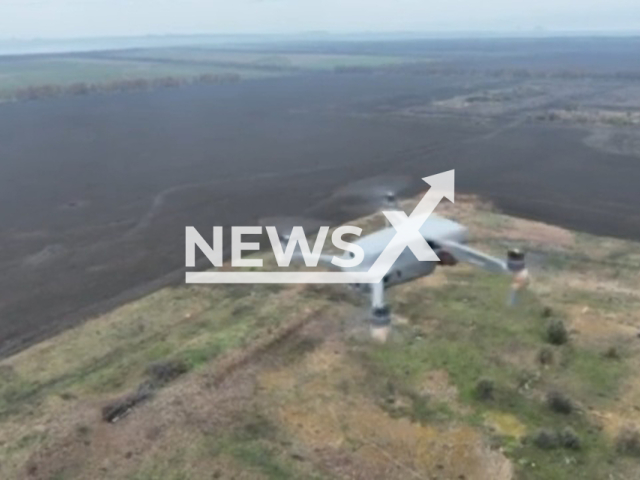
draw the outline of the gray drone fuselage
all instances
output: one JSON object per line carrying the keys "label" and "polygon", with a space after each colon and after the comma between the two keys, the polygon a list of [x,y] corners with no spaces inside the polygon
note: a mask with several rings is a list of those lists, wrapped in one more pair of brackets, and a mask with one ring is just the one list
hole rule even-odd
{"label": "gray drone fuselage", "polygon": [[[430,275],[434,272],[438,264],[452,266],[460,262],[465,262],[495,273],[515,275],[521,272],[526,272],[523,253],[512,251],[506,261],[484,253],[468,246],[468,229],[457,222],[431,214],[424,222],[419,231],[441,261],[420,261],[408,247],[404,249],[381,282],[374,284],[356,284],[352,287],[371,294],[371,323],[373,327],[388,327],[392,321],[389,308],[385,301],[384,293],[387,288]],[[396,228],[388,227],[364,237],[354,243],[362,248],[365,254],[364,259],[359,266],[352,269],[341,269],[348,271],[368,271],[397,233]],[[511,304],[515,303],[516,290],[512,290],[510,298]]]}
{"label": "gray drone fuselage", "polygon": [[[467,228],[456,222],[432,214],[424,223],[420,229],[421,234],[437,254],[443,243],[453,242],[461,244],[466,243],[468,236]],[[400,255],[384,278],[383,282],[385,287],[389,287],[407,282],[429,275],[434,272],[438,262],[428,261],[419,261],[410,249],[406,248]],[[397,233],[394,227],[390,227],[378,231],[364,237],[354,243],[362,248],[365,253],[365,257],[362,263],[356,268],[342,270],[361,271],[368,271]],[[369,285],[357,283],[356,287],[365,291],[369,291]]]}
{"label": "gray drone fuselage", "polygon": [[[468,228],[454,221],[432,214],[424,221],[419,230],[420,235],[426,240],[438,257],[440,261],[420,261],[409,247],[405,248],[398,257],[381,282],[370,284],[357,284],[351,285],[360,291],[371,293],[372,326],[385,327],[391,324],[390,310],[384,299],[385,290],[390,287],[412,281],[433,274],[438,265],[452,266],[462,262],[468,263],[494,273],[513,275],[521,274],[521,278],[527,278],[523,253],[516,250],[510,251],[505,261],[475,249],[467,245],[468,237]],[[357,267],[347,268],[339,268],[332,261],[334,257],[330,255],[320,255],[320,263],[327,268],[351,272],[368,272],[379,257],[398,233],[394,227],[388,227],[361,238],[353,243],[364,251],[364,259]],[[345,253],[341,258],[346,261],[353,257],[352,253]],[[512,290],[509,302],[514,303],[516,290]]]}

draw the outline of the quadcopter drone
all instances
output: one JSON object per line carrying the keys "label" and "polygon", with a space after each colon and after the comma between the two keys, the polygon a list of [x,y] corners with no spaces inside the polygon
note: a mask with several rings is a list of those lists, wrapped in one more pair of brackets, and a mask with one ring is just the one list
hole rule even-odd
{"label": "quadcopter drone", "polygon": [[[386,289],[433,274],[438,266],[445,267],[453,267],[462,262],[471,264],[493,273],[506,274],[513,278],[508,304],[515,305],[519,291],[526,287],[529,280],[525,262],[525,254],[517,249],[509,249],[506,259],[500,259],[477,250],[467,245],[469,234],[468,228],[458,222],[433,214],[424,221],[419,229],[419,233],[439,258],[439,261],[420,261],[409,248],[405,248],[379,283],[355,283],[351,285],[356,290],[370,295],[370,319],[372,331],[389,329],[392,317],[390,307],[385,301],[385,293]],[[379,210],[388,211],[401,210],[397,197],[397,181],[395,186],[370,184],[366,182],[358,188],[352,187],[346,191],[350,198],[364,197],[370,203],[376,203]],[[397,234],[397,230],[388,223],[386,227],[365,236],[353,242],[364,251],[364,259],[357,268],[365,271],[370,268]],[[280,219],[263,220],[263,224],[276,224],[279,232],[287,232],[292,224],[300,224],[300,219]],[[336,267],[331,261],[332,256],[321,255],[318,263],[332,270],[347,271],[352,269]],[[344,192],[339,192],[332,197],[342,201],[345,197]],[[290,236],[286,234],[280,236],[283,245],[288,243]],[[347,259],[354,254],[345,252],[343,259]]]}

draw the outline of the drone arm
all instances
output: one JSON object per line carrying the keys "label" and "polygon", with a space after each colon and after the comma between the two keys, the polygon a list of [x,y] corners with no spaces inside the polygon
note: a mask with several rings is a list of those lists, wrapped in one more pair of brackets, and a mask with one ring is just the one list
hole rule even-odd
{"label": "drone arm", "polygon": [[443,249],[452,255],[459,261],[464,261],[480,267],[495,273],[505,273],[513,276],[513,279],[509,296],[508,304],[512,306],[516,304],[519,291],[527,287],[530,280],[529,275],[524,262],[524,255],[517,251],[510,251],[508,261],[501,260],[456,242],[447,241],[442,243]]}
{"label": "drone arm", "polygon": [[439,242],[444,250],[451,254],[456,260],[471,264],[495,273],[504,273],[511,274],[513,273],[508,267],[506,262],[497,258],[484,253],[462,244],[451,241],[446,241],[442,242]]}

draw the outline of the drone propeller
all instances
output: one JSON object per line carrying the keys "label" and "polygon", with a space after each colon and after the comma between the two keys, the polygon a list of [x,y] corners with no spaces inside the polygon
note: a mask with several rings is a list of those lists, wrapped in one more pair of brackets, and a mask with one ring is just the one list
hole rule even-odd
{"label": "drone propeller", "polygon": [[325,208],[336,207],[355,216],[365,216],[383,210],[400,210],[399,199],[403,194],[408,193],[415,184],[410,177],[398,176],[379,176],[351,183],[334,192],[329,198],[320,204],[317,208]]}

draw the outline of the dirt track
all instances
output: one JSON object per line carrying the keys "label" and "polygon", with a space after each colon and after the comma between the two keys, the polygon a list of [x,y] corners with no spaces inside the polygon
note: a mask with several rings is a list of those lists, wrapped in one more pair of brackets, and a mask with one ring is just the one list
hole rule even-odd
{"label": "dirt track", "polygon": [[[462,115],[403,118],[388,113],[399,107],[452,97],[475,89],[495,87],[497,80],[478,80],[470,87],[468,79],[354,75],[319,75],[247,82],[231,85],[0,105],[0,357],[101,310],[182,277],[184,226],[194,225],[203,233],[215,225],[250,225],[265,216],[305,214],[337,187],[366,177],[404,174],[419,178],[455,167],[458,192],[484,195],[510,213],[599,234],[640,239],[639,158],[631,156],[611,155],[584,146],[585,131],[562,126],[517,122],[511,117],[485,119],[480,122]],[[334,221],[346,219],[346,213],[334,210],[314,213]]]}

